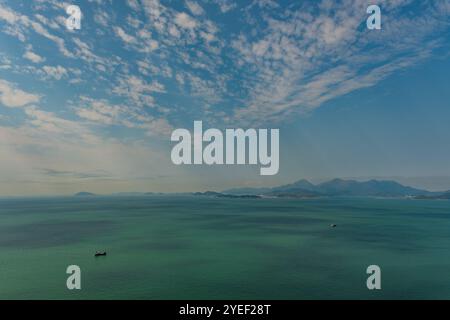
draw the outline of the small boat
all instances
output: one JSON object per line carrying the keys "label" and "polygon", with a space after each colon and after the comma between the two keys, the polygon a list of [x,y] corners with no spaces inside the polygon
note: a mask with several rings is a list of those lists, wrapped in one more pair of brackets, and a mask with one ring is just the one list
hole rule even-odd
{"label": "small boat", "polygon": [[330,227],[334,228],[338,225],[335,224],[331,224]]}
{"label": "small boat", "polygon": [[100,252],[97,251],[94,256],[96,257],[101,256],[106,256],[107,255],[106,251]]}

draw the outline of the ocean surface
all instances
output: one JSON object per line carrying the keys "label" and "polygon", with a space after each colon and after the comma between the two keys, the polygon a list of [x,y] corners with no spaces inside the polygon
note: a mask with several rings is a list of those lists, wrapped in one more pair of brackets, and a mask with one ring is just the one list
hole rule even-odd
{"label": "ocean surface", "polygon": [[[0,199],[0,299],[450,299],[450,201],[391,199],[345,198],[302,200],[278,199],[222,199],[197,196],[81,197],[26,199]],[[366,286],[366,267],[374,264],[380,266],[382,289],[369,291]],[[68,290],[66,286],[66,267],[77,264],[81,269],[81,290]],[[107,250],[107,257],[93,257],[96,250]]]}

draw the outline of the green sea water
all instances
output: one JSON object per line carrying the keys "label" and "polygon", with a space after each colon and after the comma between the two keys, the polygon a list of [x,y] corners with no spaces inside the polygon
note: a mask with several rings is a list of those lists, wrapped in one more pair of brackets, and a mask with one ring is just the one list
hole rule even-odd
{"label": "green sea water", "polygon": [[[450,201],[390,199],[346,198],[303,200],[277,199],[223,199],[203,197],[159,196],[137,197],[80,197],[29,199],[0,199],[0,299],[363,299],[450,299]],[[380,266],[382,289],[369,291],[366,286],[366,267],[373,264]],[[82,289],[69,291],[66,287],[66,268],[70,265],[80,265]],[[108,256],[95,258],[93,254],[98,250],[107,250]],[[332,229],[329,224],[338,224]]]}

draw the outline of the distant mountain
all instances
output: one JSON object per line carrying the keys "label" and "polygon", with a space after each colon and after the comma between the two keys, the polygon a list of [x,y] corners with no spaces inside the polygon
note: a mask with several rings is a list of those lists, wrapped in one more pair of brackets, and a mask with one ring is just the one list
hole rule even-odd
{"label": "distant mountain", "polygon": [[309,191],[314,193],[319,191],[317,186],[316,186],[307,180],[305,178],[294,183],[281,186],[273,188],[271,192],[286,192],[286,191],[290,192],[294,192],[297,190],[301,192]]}
{"label": "distant mountain", "polygon": [[82,197],[91,196],[95,196],[95,194],[94,193],[86,192],[79,192],[73,195],[75,196]]}
{"label": "distant mountain", "polygon": [[241,188],[234,188],[222,191],[225,194],[244,195],[259,195],[267,193],[272,191],[272,188],[254,188],[245,187]]}
{"label": "distant mountain", "polygon": [[335,179],[318,185],[320,192],[329,195],[338,195],[361,196],[374,196],[387,197],[410,196],[429,194],[431,192],[402,185],[394,181],[385,181],[373,180],[360,182],[352,180]]}
{"label": "distant mountain", "polygon": [[[186,195],[203,196],[219,198],[254,199],[265,197],[288,198],[302,198],[306,199],[320,197],[347,196],[390,197],[408,197],[416,199],[450,199],[450,191],[440,192],[432,192],[403,185],[397,182],[388,180],[376,180],[362,181],[339,179],[334,179],[317,185],[313,184],[307,180],[303,179],[296,182],[271,188],[237,188],[225,190],[221,192],[206,191],[206,192],[185,193],[167,194],[167,195]],[[166,195],[162,193],[157,193],[123,192],[110,195],[113,196],[139,196]],[[96,196],[95,194],[88,192],[78,192],[75,196],[83,197]]]}
{"label": "distant mountain", "polygon": [[245,195],[271,195],[285,193],[294,193],[317,194],[317,187],[308,181],[303,179],[294,183],[280,186],[272,188],[235,188],[222,191],[226,194]]}
{"label": "distant mountain", "polygon": [[394,181],[373,180],[360,182],[355,180],[334,179],[330,181],[315,185],[304,179],[291,184],[284,185],[272,188],[251,188],[231,189],[223,191],[223,193],[230,194],[250,194],[267,196],[282,197],[309,198],[323,196],[366,196],[389,197],[422,196],[427,196],[438,195],[434,193],[424,190],[422,190],[402,185]]}
{"label": "distant mountain", "polygon": [[317,193],[313,192],[303,191],[298,190],[294,192],[273,192],[262,195],[260,197],[267,197],[288,198],[298,198],[305,199],[312,198],[316,198],[324,195]]}

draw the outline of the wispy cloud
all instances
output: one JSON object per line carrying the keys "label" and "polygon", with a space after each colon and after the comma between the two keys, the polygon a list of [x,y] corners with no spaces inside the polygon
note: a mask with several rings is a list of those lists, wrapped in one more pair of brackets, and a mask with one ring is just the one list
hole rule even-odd
{"label": "wispy cloud", "polygon": [[45,61],[45,58],[33,52],[31,47],[28,47],[26,52],[25,52],[23,56],[24,58],[29,60],[34,63],[40,63]]}
{"label": "wispy cloud", "polygon": [[[157,0],[127,1],[124,24],[117,20],[117,16],[105,2],[86,2],[83,7],[92,6],[95,13],[84,25],[88,28],[96,24],[95,32],[114,41],[97,41],[83,33],[67,32],[62,24],[64,4],[43,0],[33,8],[39,12],[27,14],[6,5],[0,5],[0,20],[6,28],[2,31],[22,42],[37,35],[53,42],[60,53],[58,63],[50,64],[43,53],[27,44],[22,57],[33,65],[18,66],[22,62],[13,57],[14,63],[7,66],[17,73],[37,74],[42,80],[64,80],[73,85],[94,82],[102,87],[100,94],[111,105],[126,105],[134,112],[160,120],[174,126],[180,112],[191,118],[203,113],[212,122],[234,121],[239,123],[282,122],[296,114],[308,112],[333,99],[359,89],[375,85],[393,73],[410,67],[431,56],[436,49],[446,44],[443,32],[448,31],[449,4],[442,0],[420,5],[420,12],[408,14],[411,5],[418,5],[413,0],[377,1],[382,8],[383,26],[381,31],[370,31],[365,28],[367,1],[328,1],[282,4],[272,1],[254,1],[243,3],[224,0],[215,0],[216,9],[221,13],[235,15],[229,24],[212,20],[205,10],[215,8],[194,0],[186,0],[183,7],[176,9]],[[77,115],[83,118],[118,125],[97,111],[77,110]],[[173,103],[173,96],[186,97],[196,110]],[[83,62],[77,68],[64,66],[63,60]],[[7,88],[3,83],[4,100],[10,105]],[[52,16],[45,16],[46,11],[60,13]],[[46,65],[40,68],[35,65],[45,61]],[[149,106],[153,111],[142,111]]]}
{"label": "wispy cloud", "polygon": [[39,102],[40,98],[40,95],[26,92],[18,88],[16,84],[11,83],[5,80],[0,79],[0,101],[4,106],[12,108],[18,107],[22,107],[30,104]]}
{"label": "wispy cloud", "polygon": [[197,15],[201,15],[205,13],[203,9],[197,2],[189,0],[187,0],[186,3],[186,5],[191,12],[192,14]]}
{"label": "wispy cloud", "polygon": [[418,16],[405,15],[401,10],[408,6],[411,1],[378,1],[383,9],[383,29],[375,33],[364,28],[365,19],[364,10],[367,6],[368,1],[349,1],[333,2],[323,1],[316,6],[303,6],[296,10],[279,11],[278,17],[266,15],[254,28],[259,30],[257,37],[241,34],[232,44],[237,52],[236,58],[242,65],[247,66],[248,79],[242,85],[249,90],[249,98],[243,108],[235,111],[235,119],[249,121],[281,121],[295,113],[302,113],[320,106],[327,101],[358,89],[374,85],[396,71],[409,67],[430,55],[432,51],[445,43],[438,40],[442,31],[449,27],[444,21],[448,18],[448,13],[439,9],[443,2],[437,2],[426,6]]}
{"label": "wispy cloud", "polygon": [[44,169],[39,169],[44,175],[52,177],[76,179],[92,179],[105,178],[109,178],[113,177],[110,173],[103,170],[99,170],[92,172],[86,172],[68,171],[64,171],[42,168]]}

